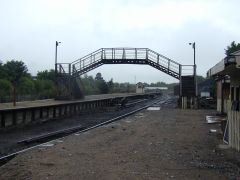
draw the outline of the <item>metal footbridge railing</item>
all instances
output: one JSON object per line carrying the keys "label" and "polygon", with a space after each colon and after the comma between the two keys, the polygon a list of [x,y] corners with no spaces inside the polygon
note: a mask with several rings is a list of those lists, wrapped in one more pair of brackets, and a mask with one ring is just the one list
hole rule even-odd
{"label": "metal footbridge railing", "polygon": [[57,63],[55,68],[58,75],[62,75],[67,74],[76,77],[84,74],[104,64],[132,64],[145,65],[149,65],[175,78],[180,80],[182,75],[193,75],[194,71],[194,66],[189,65],[185,66],[178,63],[158,53],[147,48],[101,48],[71,63]]}

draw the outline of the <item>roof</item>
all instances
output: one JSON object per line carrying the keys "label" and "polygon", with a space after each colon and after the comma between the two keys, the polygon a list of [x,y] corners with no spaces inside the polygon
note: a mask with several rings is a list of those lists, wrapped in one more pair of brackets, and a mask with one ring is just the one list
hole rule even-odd
{"label": "roof", "polygon": [[[233,74],[235,70],[236,72],[237,68],[239,72],[240,64],[240,50],[239,50],[237,51],[236,51],[229,56],[227,56],[219,62],[214,66],[207,71],[207,77],[208,77],[219,75],[223,75],[221,76]],[[232,68],[229,68],[230,67]]]}
{"label": "roof", "polygon": [[233,55],[240,55],[240,50],[238,50],[232,53],[230,54]]}
{"label": "roof", "polygon": [[144,88],[144,84],[140,82],[139,82],[136,84],[138,88]]}
{"label": "roof", "polygon": [[216,65],[209,69],[207,73],[207,77],[210,77],[217,74],[218,73],[224,70],[225,66],[225,63],[223,58],[221,61],[216,64]]}

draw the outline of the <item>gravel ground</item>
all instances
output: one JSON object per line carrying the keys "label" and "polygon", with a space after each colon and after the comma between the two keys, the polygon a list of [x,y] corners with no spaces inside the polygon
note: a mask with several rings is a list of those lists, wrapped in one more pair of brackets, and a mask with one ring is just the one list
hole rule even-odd
{"label": "gravel ground", "polygon": [[[239,179],[240,175],[239,171],[240,155],[233,150],[218,147],[222,142],[221,138],[220,127],[215,124],[206,124],[204,115],[213,114],[213,111],[201,110],[185,110],[164,108],[159,111],[158,110],[152,111],[145,110],[117,122],[80,134],[75,134],[54,142],[46,144],[50,147],[43,146],[20,155],[15,158],[0,168],[0,179],[8,180],[9,179],[54,179],[58,180],[65,179],[84,179],[112,180],[167,179],[218,179]],[[211,128],[217,129],[217,133],[208,133]]]}

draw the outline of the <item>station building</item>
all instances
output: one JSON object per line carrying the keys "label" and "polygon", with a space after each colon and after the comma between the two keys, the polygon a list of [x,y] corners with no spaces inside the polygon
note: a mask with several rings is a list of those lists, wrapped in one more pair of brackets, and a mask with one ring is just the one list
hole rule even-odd
{"label": "station building", "polygon": [[145,87],[143,83],[139,82],[136,84],[136,93],[145,93]]}
{"label": "station building", "polygon": [[220,114],[227,115],[227,124],[225,132],[227,133],[228,141],[229,145],[233,148],[240,150],[240,115],[239,110],[240,92],[240,50],[239,50],[226,57],[223,59],[210,69],[208,70],[207,75],[209,77],[214,77],[216,81],[217,85],[217,110]]}

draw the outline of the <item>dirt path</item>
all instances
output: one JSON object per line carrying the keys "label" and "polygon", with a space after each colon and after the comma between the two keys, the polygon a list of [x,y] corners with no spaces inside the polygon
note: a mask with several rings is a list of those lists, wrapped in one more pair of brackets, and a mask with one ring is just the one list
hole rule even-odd
{"label": "dirt path", "polygon": [[209,134],[209,129],[214,128],[220,131],[219,125],[209,125],[205,123],[205,115],[213,112],[210,111],[196,110],[163,109],[159,111],[143,111],[130,117],[109,125],[81,134],[77,134],[64,138],[63,142],[59,141],[54,143],[53,147],[42,147],[20,155],[5,165],[0,168],[0,179],[58,179],[80,179],[87,180],[89,179],[108,180],[171,179],[218,179],[236,179],[240,178],[239,171],[240,155],[234,151],[229,149],[219,149],[218,145],[222,142],[219,133]]}

